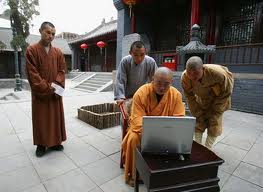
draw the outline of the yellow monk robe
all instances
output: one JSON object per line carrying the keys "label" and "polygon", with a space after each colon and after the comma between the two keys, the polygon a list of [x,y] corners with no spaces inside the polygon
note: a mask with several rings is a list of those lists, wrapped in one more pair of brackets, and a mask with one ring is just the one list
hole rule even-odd
{"label": "yellow monk robe", "polygon": [[208,135],[215,137],[221,135],[222,131],[222,115],[224,111],[230,109],[231,105],[231,96],[233,89],[234,81],[232,73],[228,71],[226,67],[220,65],[210,64],[203,64],[203,76],[200,82],[194,83],[190,80],[186,74],[186,71],[183,72],[181,80],[182,85],[187,102],[192,115],[196,117],[196,132],[204,132],[207,127],[208,130]]}
{"label": "yellow monk robe", "polygon": [[135,148],[139,145],[141,141],[142,125],[142,117],[145,116],[185,116],[185,109],[184,105],[182,101],[182,96],[180,92],[175,88],[171,86],[167,92],[163,95],[159,103],[158,103],[156,95],[153,89],[152,83],[148,83],[139,88],[133,97],[132,110],[131,108],[130,124],[129,129],[122,143],[123,155],[123,159],[125,171],[125,181],[129,182],[130,178],[134,180],[135,176]]}

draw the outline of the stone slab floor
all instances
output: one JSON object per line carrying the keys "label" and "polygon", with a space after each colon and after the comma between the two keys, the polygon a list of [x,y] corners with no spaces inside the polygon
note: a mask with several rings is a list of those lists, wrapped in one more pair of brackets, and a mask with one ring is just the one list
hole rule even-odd
{"label": "stone slab floor", "polygon": [[[66,126],[68,139],[64,144],[65,148],[63,152],[50,152],[41,158],[35,157],[35,148],[32,144],[31,103],[29,91],[23,91],[17,94],[22,96],[20,100],[0,101],[0,192],[132,192],[134,189],[126,185],[123,180],[123,170],[119,168],[121,134],[121,130],[120,126],[99,130],[77,119],[77,108],[82,106],[107,102],[113,102],[113,92],[98,93],[94,94],[77,91],[73,89],[67,89],[64,99]],[[219,170],[221,192],[263,192],[263,116],[235,111],[227,111],[224,116],[224,130],[222,135],[218,139],[213,151],[226,161]],[[140,191],[145,192],[146,188],[140,184]],[[5,88],[4,93],[8,92]]]}

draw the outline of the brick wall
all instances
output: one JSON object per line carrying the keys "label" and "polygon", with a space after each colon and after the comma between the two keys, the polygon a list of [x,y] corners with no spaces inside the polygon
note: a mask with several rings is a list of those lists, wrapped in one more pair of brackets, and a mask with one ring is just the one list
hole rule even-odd
{"label": "brick wall", "polygon": [[[263,75],[254,75],[252,76],[248,74],[235,74],[235,81],[234,88],[232,96],[232,109],[235,110],[259,114],[263,114]],[[178,72],[174,74],[174,81],[173,85],[182,93],[183,93],[182,88],[180,82],[181,73]]]}

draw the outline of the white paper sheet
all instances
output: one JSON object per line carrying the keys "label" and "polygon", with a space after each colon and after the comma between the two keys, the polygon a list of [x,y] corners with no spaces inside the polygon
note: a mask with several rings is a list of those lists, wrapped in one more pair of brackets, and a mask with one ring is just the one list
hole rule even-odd
{"label": "white paper sheet", "polygon": [[51,84],[51,85],[54,89],[55,87],[55,93],[61,96],[65,95],[64,94],[65,89],[62,87],[54,83]]}

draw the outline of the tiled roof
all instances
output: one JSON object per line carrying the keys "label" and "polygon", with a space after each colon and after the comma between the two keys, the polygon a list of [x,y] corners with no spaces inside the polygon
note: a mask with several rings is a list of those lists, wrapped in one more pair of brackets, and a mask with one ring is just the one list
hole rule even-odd
{"label": "tiled roof", "polygon": [[184,46],[177,46],[177,53],[182,54],[202,53],[214,53],[215,51],[215,45],[207,45],[207,46],[203,44],[200,40],[200,36],[201,36],[200,32],[200,28],[199,25],[195,24],[192,26],[191,33],[191,39],[189,43],[183,47]]}
{"label": "tiled roof", "polygon": [[[12,47],[11,47],[10,43],[12,39],[12,30],[9,28],[0,28],[0,41],[2,41],[6,46],[5,51],[13,51]],[[59,38],[55,38],[52,42],[52,45],[55,47],[60,48],[63,53],[63,54],[67,55],[71,55],[71,51],[67,41],[64,39]],[[38,35],[32,35],[32,34],[28,36],[27,41],[30,44],[36,43],[40,40],[40,36]]]}
{"label": "tiled roof", "polygon": [[189,54],[196,53],[214,53],[215,51],[215,45],[207,45],[207,46],[202,43],[203,42],[197,41],[190,41],[188,44],[183,47],[184,46],[177,46],[177,52],[180,53],[185,53]]}
{"label": "tiled roof", "polygon": [[114,20],[107,23],[103,22],[102,23],[102,24],[93,30],[84,35],[81,36],[68,42],[70,44],[71,44],[84,41],[87,40],[100,36],[110,33],[118,31],[117,30],[117,20]]}

